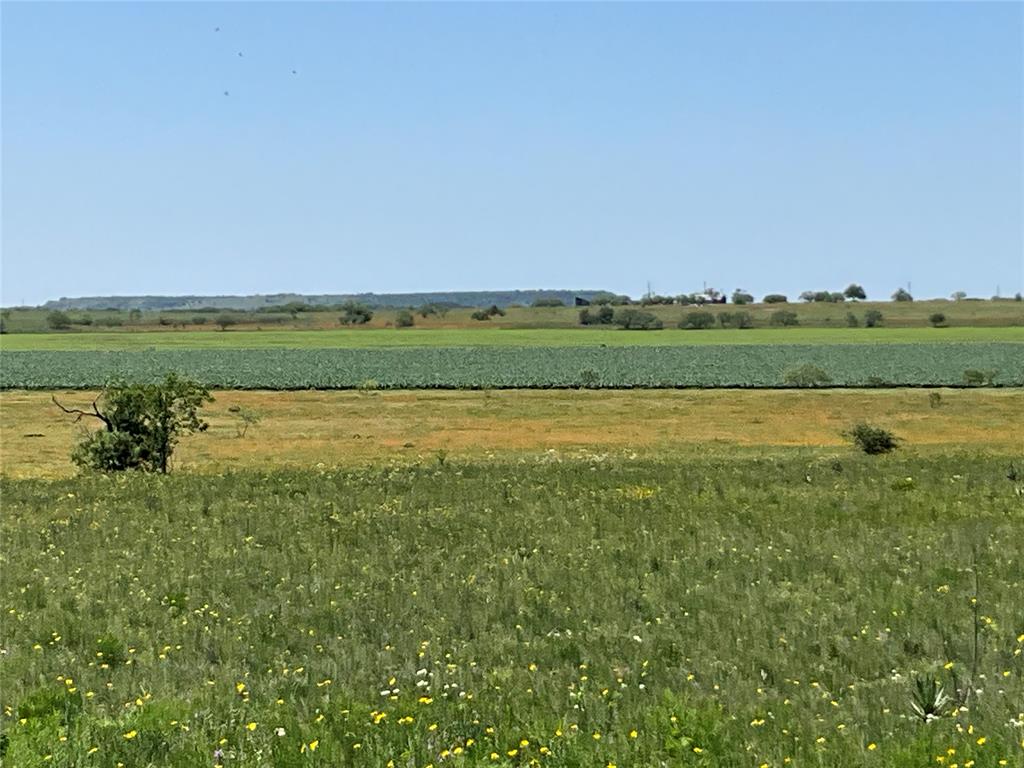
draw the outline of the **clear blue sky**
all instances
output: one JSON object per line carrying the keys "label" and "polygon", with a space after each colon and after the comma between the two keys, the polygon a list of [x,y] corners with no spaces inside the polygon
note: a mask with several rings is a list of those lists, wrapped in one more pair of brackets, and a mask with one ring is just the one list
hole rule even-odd
{"label": "clear blue sky", "polygon": [[64,295],[396,291],[508,288],[606,288],[640,296],[649,281],[661,293],[743,287],[755,293],[834,289],[856,280],[879,297],[912,280],[915,296],[944,296],[959,288],[980,296],[1024,290],[1024,121],[1022,115],[1024,8],[1020,3],[822,4],[536,4],[4,3],[2,9],[2,303],[35,303]]}

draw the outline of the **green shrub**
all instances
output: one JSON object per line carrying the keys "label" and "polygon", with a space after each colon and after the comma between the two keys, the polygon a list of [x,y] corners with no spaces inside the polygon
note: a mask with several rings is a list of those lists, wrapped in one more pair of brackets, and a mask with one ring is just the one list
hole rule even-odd
{"label": "green shrub", "polygon": [[373,317],[373,311],[367,306],[361,303],[350,300],[343,303],[340,308],[342,313],[339,317],[339,322],[343,325],[359,325],[368,323]]}
{"label": "green shrub", "polygon": [[214,322],[224,332],[228,327],[236,325],[238,323],[238,319],[234,316],[229,314],[222,314],[217,316]]}
{"label": "green shrub", "polygon": [[882,324],[884,317],[882,311],[871,309],[864,313],[864,323],[865,327],[872,328],[876,327]]}
{"label": "green shrub", "polygon": [[396,315],[395,325],[399,328],[408,328],[414,326],[415,322],[413,314],[407,310],[400,310]]}
{"label": "green shrub", "polygon": [[615,311],[613,317],[613,322],[625,330],[658,330],[663,328],[663,322],[651,313],[635,309],[629,308],[623,308]]}
{"label": "green shrub", "polygon": [[855,328],[860,326],[860,322],[857,316],[853,312],[848,312],[846,316],[846,323],[848,327]]}
{"label": "green shrub", "polygon": [[737,312],[720,312],[718,315],[718,321],[723,328],[730,327],[734,327],[740,329],[748,329],[753,327],[753,321],[749,312],[743,311]]}
{"label": "green shrub", "polygon": [[65,312],[57,310],[47,314],[46,321],[48,327],[53,330],[64,330],[71,327],[72,321],[69,315]]}
{"label": "green shrub", "polygon": [[558,298],[539,298],[532,302],[531,306],[535,308],[545,308],[562,307],[566,305],[563,300]]}
{"label": "green shrub", "polygon": [[787,385],[799,387],[812,387],[824,385],[832,382],[832,379],[825,370],[818,366],[811,364],[804,364],[787,369],[784,373],[783,380]]}
{"label": "green shrub", "polygon": [[107,387],[92,405],[91,410],[68,409],[53,398],[53,402],[64,412],[76,416],[76,422],[86,417],[97,419],[104,427],[87,434],[72,453],[72,461],[81,468],[102,471],[138,470],[166,473],[173,450],[181,435],[205,431],[209,425],[198,417],[198,411],[204,404],[213,400],[205,386],[169,373],[159,384],[114,384]]}
{"label": "green shrub", "polygon": [[603,305],[593,308],[584,308],[579,313],[579,321],[581,325],[608,325],[614,323],[614,309],[608,305]]}
{"label": "green shrub", "polygon": [[763,303],[770,304],[787,303],[788,301],[787,296],[780,294],[767,294],[763,299]]}
{"label": "green shrub", "polygon": [[738,289],[732,293],[731,299],[733,304],[740,305],[749,304],[754,302],[754,296],[740,289]]}
{"label": "green shrub", "polygon": [[789,310],[777,310],[770,315],[770,324],[774,326],[795,326],[799,324],[797,313]]}
{"label": "green shrub", "polygon": [[899,287],[892,295],[892,300],[899,302],[912,302],[913,298],[909,291]]}
{"label": "green shrub", "polygon": [[686,314],[679,322],[678,327],[682,329],[696,330],[700,330],[712,328],[715,323],[715,314],[705,311],[693,311]]}
{"label": "green shrub", "polygon": [[941,312],[934,312],[929,317],[929,323],[934,327],[942,327],[946,325],[946,316]]}
{"label": "green shrub", "polygon": [[843,433],[845,437],[866,454],[876,455],[890,452],[898,448],[898,439],[890,432],[882,428],[873,426],[862,422],[856,424],[850,429]]}
{"label": "green shrub", "polygon": [[196,315],[191,318],[191,322],[196,325],[205,325],[209,319],[206,316],[200,315]]}

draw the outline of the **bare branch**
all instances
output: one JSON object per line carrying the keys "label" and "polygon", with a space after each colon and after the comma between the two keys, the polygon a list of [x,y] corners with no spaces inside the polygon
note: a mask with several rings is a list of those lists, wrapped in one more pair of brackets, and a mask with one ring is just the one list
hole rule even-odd
{"label": "bare branch", "polygon": [[99,410],[97,405],[98,397],[92,402],[92,412],[87,411],[75,408],[68,408],[63,405],[56,399],[55,395],[51,395],[52,402],[65,413],[71,415],[76,415],[75,423],[79,422],[85,416],[96,418],[103,422],[109,431],[112,427],[110,420],[103,414]]}

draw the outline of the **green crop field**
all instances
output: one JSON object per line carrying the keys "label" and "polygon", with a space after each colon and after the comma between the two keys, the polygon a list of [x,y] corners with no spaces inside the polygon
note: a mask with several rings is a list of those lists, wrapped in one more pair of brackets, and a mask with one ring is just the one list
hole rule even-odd
{"label": "green crop field", "polygon": [[[884,457],[801,451],[782,455],[689,457],[687,461],[576,460],[478,464],[435,461],[419,466],[256,474],[87,477],[66,481],[4,481],[3,654],[0,670],[5,765],[192,768],[196,766],[638,766],[910,768],[932,765],[983,768],[1024,765],[1024,529],[1023,484],[1008,480],[1005,460],[964,455]],[[933,680],[946,695],[927,724],[912,708]]]}
{"label": "green crop field", "polygon": [[965,369],[995,371],[993,383],[1003,386],[1024,386],[1024,345],[1011,343],[893,344],[875,347],[868,345],[764,345],[644,347],[505,347],[271,350],[165,350],[110,352],[4,352],[0,388],[47,389],[100,387],[111,379],[154,380],[173,370],[215,387],[245,389],[427,388],[666,387],[774,387],[786,385],[786,372],[801,365],[816,365],[826,372],[834,386],[963,386]]}
{"label": "green crop field", "polygon": [[548,328],[526,329],[482,327],[447,329],[361,329],[305,330],[155,331],[84,332],[13,334],[0,336],[0,347],[3,351],[90,350],[107,351],[156,348],[202,349],[321,348],[435,347],[468,346],[631,346],[803,344],[877,344],[881,343],[1024,342],[1024,327],[884,328],[762,328],[746,329],[631,331],[595,328]]}

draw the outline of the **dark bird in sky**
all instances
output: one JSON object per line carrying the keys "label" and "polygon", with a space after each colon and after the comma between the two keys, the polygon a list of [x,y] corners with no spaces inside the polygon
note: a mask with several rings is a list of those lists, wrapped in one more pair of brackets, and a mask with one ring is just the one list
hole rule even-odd
{"label": "dark bird in sky", "polygon": [[243,55],[243,53],[239,51],[237,55],[240,57],[244,56]]}
{"label": "dark bird in sky", "polygon": [[223,93],[224,96],[230,96],[229,91],[225,90]]}
{"label": "dark bird in sky", "polygon": [[297,71],[293,69],[291,72],[293,75],[297,75]]}
{"label": "dark bird in sky", "polygon": [[221,31],[220,30],[220,27],[215,27],[214,31],[217,32]]}

